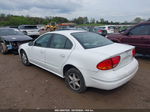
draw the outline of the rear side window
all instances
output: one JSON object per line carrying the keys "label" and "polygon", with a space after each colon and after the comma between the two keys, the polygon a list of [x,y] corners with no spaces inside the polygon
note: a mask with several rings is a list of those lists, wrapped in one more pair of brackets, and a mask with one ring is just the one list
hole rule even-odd
{"label": "rear side window", "polygon": [[85,49],[89,49],[92,48],[101,47],[106,45],[113,44],[113,42],[102,36],[98,34],[89,32],[78,32],[70,34],[76,39],[77,39],[77,40]]}
{"label": "rear side window", "polygon": [[68,38],[65,45],[65,49],[71,49],[73,45],[72,43]]}

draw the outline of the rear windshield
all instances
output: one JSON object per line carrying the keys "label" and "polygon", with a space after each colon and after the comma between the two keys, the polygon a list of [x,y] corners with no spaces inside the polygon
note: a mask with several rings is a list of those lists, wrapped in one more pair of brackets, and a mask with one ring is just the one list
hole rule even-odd
{"label": "rear windshield", "polygon": [[99,27],[97,28],[103,29],[107,28],[105,27]]}
{"label": "rear windshield", "polygon": [[70,34],[76,39],[77,39],[80,44],[86,49],[94,48],[99,47],[105,46],[111,44],[113,44],[113,42],[107,39],[107,38],[95,33],[89,32],[78,32]]}
{"label": "rear windshield", "polygon": [[114,27],[112,26],[107,27],[110,29],[114,29]]}
{"label": "rear windshield", "polygon": [[20,29],[38,29],[37,26],[20,26]]}

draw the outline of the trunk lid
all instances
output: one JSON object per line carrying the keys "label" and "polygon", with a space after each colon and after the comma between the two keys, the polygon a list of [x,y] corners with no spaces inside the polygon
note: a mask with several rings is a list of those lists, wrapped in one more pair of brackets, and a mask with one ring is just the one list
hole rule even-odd
{"label": "trunk lid", "polygon": [[114,68],[114,70],[116,70],[124,66],[125,66],[131,62],[133,58],[132,53],[133,48],[134,50],[134,46],[127,45],[123,44],[113,43],[115,44],[111,44],[106,46],[95,48],[86,50],[89,52],[98,54],[102,54],[106,56],[103,61],[110,58],[117,56],[120,56],[121,58],[120,62],[117,67]]}

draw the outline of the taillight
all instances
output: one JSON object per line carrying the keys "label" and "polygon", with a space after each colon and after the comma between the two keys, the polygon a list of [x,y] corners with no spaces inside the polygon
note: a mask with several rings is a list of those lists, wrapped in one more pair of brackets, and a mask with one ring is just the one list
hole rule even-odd
{"label": "taillight", "polygon": [[136,54],[136,50],[134,48],[132,51],[132,55],[135,56]]}
{"label": "taillight", "polygon": [[98,30],[98,32],[102,32],[102,30]]}
{"label": "taillight", "polygon": [[102,61],[104,62],[100,62],[97,66],[98,69],[103,70],[109,70],[114,68],[119,64],[120,60],[120,56],[117,56],[112,58]]}

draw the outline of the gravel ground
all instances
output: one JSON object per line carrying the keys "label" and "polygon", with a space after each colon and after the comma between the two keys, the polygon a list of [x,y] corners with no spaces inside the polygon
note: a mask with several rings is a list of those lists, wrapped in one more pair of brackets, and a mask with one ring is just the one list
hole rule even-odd
{"label": "gravel ground", "polygon": [[34,66],[27,67],[22,64],[20,59],[18,55],[9,54],[9,55],[0,55],[0,108],[3,109],[9,108],[14,109],[52,109],[71,108],[94,109],[103,109],[107,108],[120,109],[141,109],[150,108],[150,57],[137,57],[140,65],[139,70],[134,78],[130,82],[119,88],[111,91],[106,91],[92,88],[88,88],[86,92],[81,94],[76,93],[72,91],[65,86],[64,80],[58,77],[53,74],[48,72],[33,65]]}

